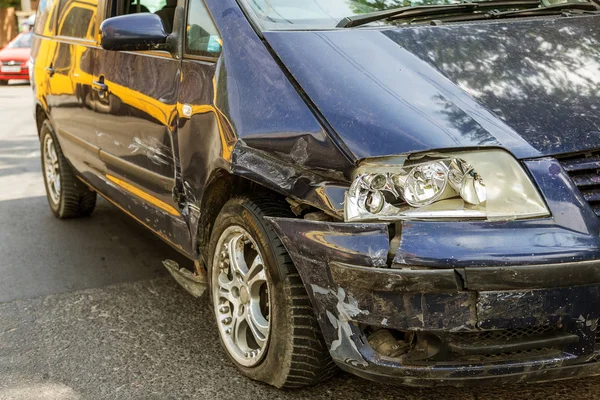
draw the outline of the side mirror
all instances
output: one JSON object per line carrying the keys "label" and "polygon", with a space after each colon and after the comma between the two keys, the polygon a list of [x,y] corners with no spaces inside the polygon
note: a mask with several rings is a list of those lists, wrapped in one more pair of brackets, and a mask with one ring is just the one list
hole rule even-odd
{"label": "side mirror", "polygon": [[109,18],[103,21],[100,27],[101,35],[101,45],[103,49],[115,51],[137,51],[160,50],[168,50],[167,39],[169,35],[166,31],[163,22],[159,16],[151,13],[136,13]]}

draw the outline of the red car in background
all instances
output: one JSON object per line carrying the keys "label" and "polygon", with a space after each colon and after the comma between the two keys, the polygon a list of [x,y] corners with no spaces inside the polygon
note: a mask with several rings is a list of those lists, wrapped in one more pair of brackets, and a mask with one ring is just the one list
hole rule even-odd
{"label": "red car in background", "polygon": [[32,41],[32,32],[25,32],[20,34],[4,48],[0,52],[0,85],[7,85],[9,80],[29,80],[29,71],[28,62],[30,57]]}

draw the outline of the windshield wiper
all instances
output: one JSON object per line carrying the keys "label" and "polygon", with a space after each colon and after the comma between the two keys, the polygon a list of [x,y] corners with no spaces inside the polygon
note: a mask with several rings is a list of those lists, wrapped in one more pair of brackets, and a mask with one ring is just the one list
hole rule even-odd
{"label": "windshield wiper", "polygon": [[[397,8],[369,13],[350,16],[345,18],[338,23],[337,28],[351,28],[382,20],[441,15],[468,13],[476,11],[488,9],[506,8],[523,7],[527,10],[514,10],[506,12],[526,12],[532,9],[541,10],[554,7],[554,6],[539,8],[540,0],[489,0],[491,1],[471,2],[443,5],[435,5],[413,6]],[[564,3],[556,6],[562,6],[585,5],[587,8],[591,4],[596,7],[593,3]],[[575,8],[573,7],[564,7],[567,8]]]}

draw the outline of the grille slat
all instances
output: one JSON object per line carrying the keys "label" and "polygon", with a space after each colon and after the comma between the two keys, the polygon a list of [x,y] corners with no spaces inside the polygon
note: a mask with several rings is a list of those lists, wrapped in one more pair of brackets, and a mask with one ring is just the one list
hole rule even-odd
{"label": "grille slat", "polygon": [[587,170],[600,169],[600,156],[592,156],[594,157],[581,158],[564,160],[562,163],[564,169],[569,172],[582,171]]}
{"label": "grille slat", "polygon": [[578,187],[582,187],[600,185],[600,174],[595,174],[573,175],[571,176],[574,182]]}
{"label": "grille slat", "polygon": [[594,151],[589,153],[572,156],[559,159],[563,168],[569,175],[574,183],[580,190],[585,199],[590,205],[596,216],[600,217],[600,151]]}
{"label": "grille slat", "polygon": [[586,200],[591,203],[600,201],[600,189],[593,189],[591,190],[583,190],[582,192]]}

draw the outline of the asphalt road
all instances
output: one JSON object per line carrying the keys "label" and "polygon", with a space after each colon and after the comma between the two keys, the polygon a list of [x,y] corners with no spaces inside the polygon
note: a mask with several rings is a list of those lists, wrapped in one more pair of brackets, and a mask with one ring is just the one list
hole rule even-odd
{"label": "asphalt road", "polygon": [[245,379],[233,367],[220,347],[215,325],[205,298],[196,300],[179,287],[164,271],[161,262],[168,257],[185,263],[177,253],[107,202],[100,200],[94,216],[82,220],[60,221],[53,217],[46,202],[39,163],[39,145],[32,115],[31,89],[26,86],[0,87],[0,399],[54,400],[89,399],[345,399],[481,400],[592,399],[600,398],[600,377],[542,384],[472,389],[441,388],[425,390],[381,385],[341,373],[331,381],[316,387],[297,391],[282,391]]}

